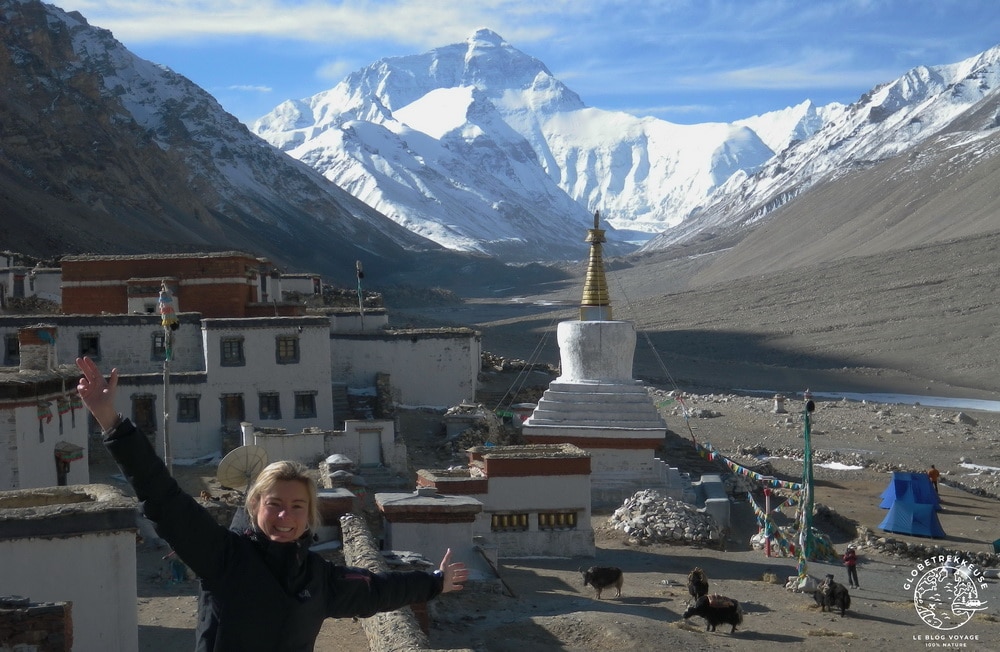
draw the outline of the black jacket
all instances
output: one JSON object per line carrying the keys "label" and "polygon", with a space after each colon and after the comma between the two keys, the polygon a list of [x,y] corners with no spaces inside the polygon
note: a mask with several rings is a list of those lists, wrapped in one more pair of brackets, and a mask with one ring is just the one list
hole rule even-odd
{"label": "black jacket", "polygon": [[171,545],[177,554],[199,577],[201,585],[195,652],[311,651],[325,617],[364,617],[432,599],[442,591],[442,579],[424,571],[373,573],[363,569],[338,566],[308,550],[310,533],[294,543],[275,543],[254,529],[238,533],[221,526],[197,501],[183,492],[149,442],[129,420],[125,420],[106,437],[105,444],[135,490],[145,516],[154,523],[158,534]]}

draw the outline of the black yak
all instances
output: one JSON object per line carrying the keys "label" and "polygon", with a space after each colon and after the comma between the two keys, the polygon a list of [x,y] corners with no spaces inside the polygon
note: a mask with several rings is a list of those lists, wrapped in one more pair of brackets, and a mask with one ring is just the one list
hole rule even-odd
{"label": "black yak", "polygon": [[595,589],[597,599],[601,599],[601,594],[603,590],[612,586],[616,587],[616,593],[615,597],[620,597],[623,583],[623,574],[620,568],[614,567],[601,567],[593,566],[582,572],[585,586],[589,584]]}
{"label": "black yak", "polygon": [[730,624],[732,628],[730,633],[735,633],[737,625],[742,624],[743,618],[742,609],[737,600],[724,596],[713,594],[699,597],[692,606],[687,607],[682,618],[687,619],[693,616],[700,616],[706,620],[707,624],[706,631],[715,631],[718,624]]}
{"label": "black yak", "polygon": [[687,578],[687,588],[692,598],[696,599],[708,594],[709,587],[706,575],[700,567],[695,567],[689,574]]}
{"label": "black yak", "polygon": [[827,574],[823,582],[821,582],[814,593],[814,599],[821,608],[823,612],[830,610],[839,609],[842,617],[845,615],[846,610],[850,608],[850,596],[847,588],[843,585],[834,581],[833,575]]}

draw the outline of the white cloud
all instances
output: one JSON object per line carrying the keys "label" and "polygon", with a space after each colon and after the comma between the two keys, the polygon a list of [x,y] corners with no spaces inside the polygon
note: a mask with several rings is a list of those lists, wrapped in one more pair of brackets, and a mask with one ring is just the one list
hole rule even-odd
{"label": "white cloud", "polygon": [[231,85],[226,87],[227,90],[261,93],[270,93],[274,90],[270,86],[260,85]]}
{"label": "white cloud", "polygon": [[316,70],[316,77],[319,79],[336,82],[340,81],[348,74],[360,66],[342,59],[323,62]]}
{"label": "white cloud", "polygon": [[[523,22],[538,11],[538,3],[528,0],[489,0],[474,2],[463,0],[396,0],[364,3],[285,0],[67,0],[62,6],[67,10],[79,10],[91,23],[111,30],[119,40],[132,43],[228,36],[253,36],[314,43],[337,42],[388,41],[420,48],[428,48],[464,40],[475,28],[486,26],[507,36],[534,40],[550,33],[551,29]],[[544,13],[551,15],[564,1],[546,2]]]}

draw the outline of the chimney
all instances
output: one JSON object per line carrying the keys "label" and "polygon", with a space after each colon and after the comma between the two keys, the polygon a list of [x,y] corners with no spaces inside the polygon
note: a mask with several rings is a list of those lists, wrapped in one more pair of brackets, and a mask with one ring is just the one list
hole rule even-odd
{"label": "chimney", "polygon": [[54,368],[57,364],[55,347],[57,334],[57,327],[53,325],[37,324],[38,325],[24,327],[18,330],[19,350],[19,371],[46,371]]}

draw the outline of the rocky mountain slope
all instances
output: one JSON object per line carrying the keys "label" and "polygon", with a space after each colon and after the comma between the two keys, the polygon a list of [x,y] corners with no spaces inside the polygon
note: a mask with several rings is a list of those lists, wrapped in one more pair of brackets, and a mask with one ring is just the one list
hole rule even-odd
{"label": "rocky mountain slope", "polygon": [[68,253],[128,253],[236,249],[266,256],[292,271],[311,271],[345,279],[353,276],[355,260],[364,260],[368,269],[419,277],[432,267],[491,266],[490,260],[446,254],[440,247],[389,220],[314,172],[259,140],[204,91],[174,72],[133,55],[109,32],[89,25],[83,15],[29,0],[0,0],[0,233],[5,248],[30,255],[53,258]]}

